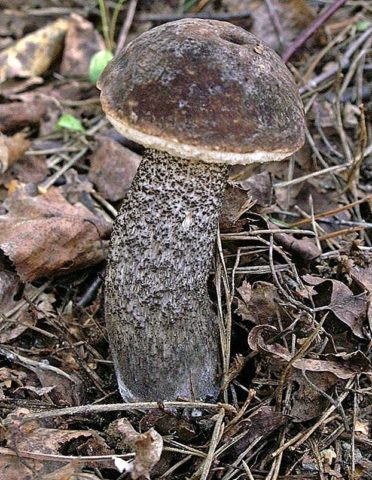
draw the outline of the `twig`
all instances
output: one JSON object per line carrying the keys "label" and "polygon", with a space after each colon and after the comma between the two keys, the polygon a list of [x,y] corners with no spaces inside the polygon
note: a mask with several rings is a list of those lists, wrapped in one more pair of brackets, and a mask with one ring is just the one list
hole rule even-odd
{"label": "twig", "polygon": [[281,50],[283,49],[284,45],[283,32],[279,18],[276,10],[271,0],[265,0],[265,3],[268,11],[273,23],[275,31],[277,36],[280,49]]}
{"label": "twig", "polygon": [[223,429],[223,420],[225,415],[225,411],[222,407],[217,416],[216,421],[213,432],[208,453],[203,465],[200,480],[207,480],[214,458],[215,451],[221,438],[221,434]]}
{"label": "twig", "polygon": [[[301,445],[325,422],[332,413],[336,410],[337,406],[332,404],[328,409],[316,423],[305,432],[301,432],[294,437],[276,450],[276,451],[271,454],[274,458],[289,447],[293,446],[294,449],[298,448]],[[354,381],[354,378],[351,378],[347,383],[344,391],[340,397],[338,403],[342,403],[349,394],[351,386]]]}
{"label": "twig", "polygon": [[120,51],[124,46],[130,29],[133,22],[133,21],[137,6],[137,1],[139,0],[130,0],[125,20],[121,29],[118,40],[116,49],[116,53]]}
{"label": "twig", "polygon": [[309,26],[307,29],[300,34],[288,48],[282,57],[284,62],[287,62],[298,49],[322,26],[341,6],[345,4],[347,0],[335,0],[335,2],[327,7]]}
{"label": "twig", "polygon": [[80,299],[77,303],[77,307],[83,308],[87,306],[95,297],[99,288],[102,285],[105,271],[104,267],[97,272],[95,277],[92,282],[88,287]]}
{"label": "twig", "polygon": [[[336,215],[336,214],[352,208],[357,205],[370,201],[372,201],[372,194],[346,205],[316,214],[314,218],[316,220],[318,220],[324,217],[327,217]],[[290,227],[295,227],[306,224],[311,223],[311,219],[306,218],[308,219],[303,219],[298,221],[291,224],[290,223]]]}
{"label": "twig", "polygon": [[166,401],[164,402],[146,402],[124,403],[114,404],[92,405],[86,405],[75,407],[70,407],[59,409],[55,409],[48,411],[32,414],[24,418],[23,421],[25,422],[68,415],[78,415],[91,414],[105,412],[127,411],[140,410],[147,410],[163,408],[193,408],[213,410],[219,410],[223,408],[228,412],[237,414],[233,406],[227,404],[221,403],[214,404],[202,402],[170,401]]}
{"label": "twig", "polygon": [[339,65],[332,66],[305,84],[299,91],[302,96],[307,90],[314,89],[318,86],[323,82],[333,76],[338,72],[340,68],[343,69],[347,68],[350,62],[350,59],[357,49],[371,36],[372,32],[372,27],[370,27],[352,43],[349,46],[340,60]]}
{"label": "twig", "polygon": [[136,21],[142,22],[146,22],[163,23],[189,18],[195,18],[216,20],[225,21],[229,21],[245,19],[251,18],[251,11],[243,11],[238,13],[218,12],[211,12],[189,13],[178,14],[174,13],[164,14],[140,14],[136,17]]}
{"label": "twig", "polygon": [[277,402],[277,410],[281,411],[282,407],[282,401],[284,385],[287,378],[288,374],[296,360],[302,358],[306,352],[311,346],[313,342],[322,329],[324,322],[328,315],[328,313],[326,313],[310,336],[308,337],[300,348],[292,357],[288,362],[281,375],[280,380],[278,386],[276,398]]}
{"label": "twig", "polygon": [[338,172],[346,170],[352,165],[352,162],[351,162],[340,165],[334,166],[318,171],[314,172],[310,174],[299,177],[289,181],[277,182],[279,183],[274,184],[274,188],[281,188],[296,184],[301,183],[311,178],[312,178],[333,172]]}

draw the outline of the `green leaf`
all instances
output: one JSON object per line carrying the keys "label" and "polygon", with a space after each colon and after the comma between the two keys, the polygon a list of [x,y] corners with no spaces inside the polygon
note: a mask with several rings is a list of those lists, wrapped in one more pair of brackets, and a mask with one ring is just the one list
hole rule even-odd
{"label": "green leaf", "polygon": [[74,115],[63,113],[60,117],[56,124],[57,129],[62,129],[64,128],[72,131],[81,132],[85,132],[85,130],[80,120],[73,116]]}
{"label": "green leaf", "polygon": [[103,50],[95,53],[91,58],[89,68],[89,80],[95,85],[102,72],[108,63],[113,57],[113,54],[108,50]]}
{"label": "green leaf", "polygon": [[273,218],[271,217],[267,217],[270,221],[276,225],[281,226],[279,227],[289,228],[290,226],[289,224],[285,222],[278,219]]}
{"label": "green leaf", "polygon": [[356,26],[356,30],[359,32],[363,32],[367,30],[371,25],[371,22],[367,20],[361,20],[357,22]]}

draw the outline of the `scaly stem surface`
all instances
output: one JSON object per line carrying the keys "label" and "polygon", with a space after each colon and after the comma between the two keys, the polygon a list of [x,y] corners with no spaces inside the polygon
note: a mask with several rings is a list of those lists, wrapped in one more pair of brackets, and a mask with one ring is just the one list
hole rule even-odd
{"label": "scaly stem surface", "polygon": [[168,154],[148,149],[145,154],[127,197],[115,222],[108,264],[105,293],[105,314],[121,396],[127,401],[140,400],[169,400],[181,397],[196,399],[215,398],[219,390],[220,376],[220,360],[217,316],[208,295],[207,281],[211,265],[220,209],[227,176],[227,167],[175,158]]}

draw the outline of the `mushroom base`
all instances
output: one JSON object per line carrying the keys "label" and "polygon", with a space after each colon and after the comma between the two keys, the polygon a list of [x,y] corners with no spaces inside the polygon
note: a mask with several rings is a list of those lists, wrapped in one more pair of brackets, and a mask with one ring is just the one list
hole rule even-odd
{"label": "mushroom base", "polygon": [[173,400],[179,397],[194,399],[215,399],[219,390],[220,374],[219,331],[217,317],[208,295],[207,285],[212,259],[220,209],[228,172],[225,166],[192,161],[173,157],[168,154],[154,150],[147,150],[114,225],[108,263],[105,292],[105,313],[113,357],[121,395],[125,401],[146,400]]}

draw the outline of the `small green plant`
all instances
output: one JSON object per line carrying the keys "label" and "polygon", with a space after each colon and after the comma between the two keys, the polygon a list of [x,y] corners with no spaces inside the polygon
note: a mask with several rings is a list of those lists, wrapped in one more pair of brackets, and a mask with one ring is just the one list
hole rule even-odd
{"label": "small green plant", "polygon": [[115,43],[114,39],[115,35],[116,26],[119,14],[122,7],[126,0],[119,0],[116,4],[114,8],[112,14],[106,4],[105,0],[98,0],[102,24],[102,31],[104,38],[107,51],[113,52]]}
{"label": "small green plant", "polygon": [[113,58],[113,54],[115,42],[114,39],[117,22],[120,11],[123,5],[126,0],[119,0],[116,4],[111,15],[111,13],[104,0],[98,0],[98,3],[100,11],[102,26],[102,31],[105,43],[105,49],[97,52],[91,57],[89,68],[89,79],[94,85],[109,61]]}
{"label": "small green plant", "polygon": [[356,30],[359,32],[363,32],[367,30],[371,25],[372,24],[370,21],[366,20],[361,20],[357,22],[356,26]]}
{"label": "small green plant", "polygon": [[108,50],[102,50],[95,53],[91,58],[89,68],[89,79],[91,83],[96,84],[96,83],[102,72],[108,63],[113,57],[112,52]]}
{"label": "small green plant", "polygon": [[56,124],[56,128],[59,129],[66,129],[71,131],[80,132],[85,132],[85,129],[82,124],[80,120],[72,115],[71,114],[63,113],[58,120]]}

